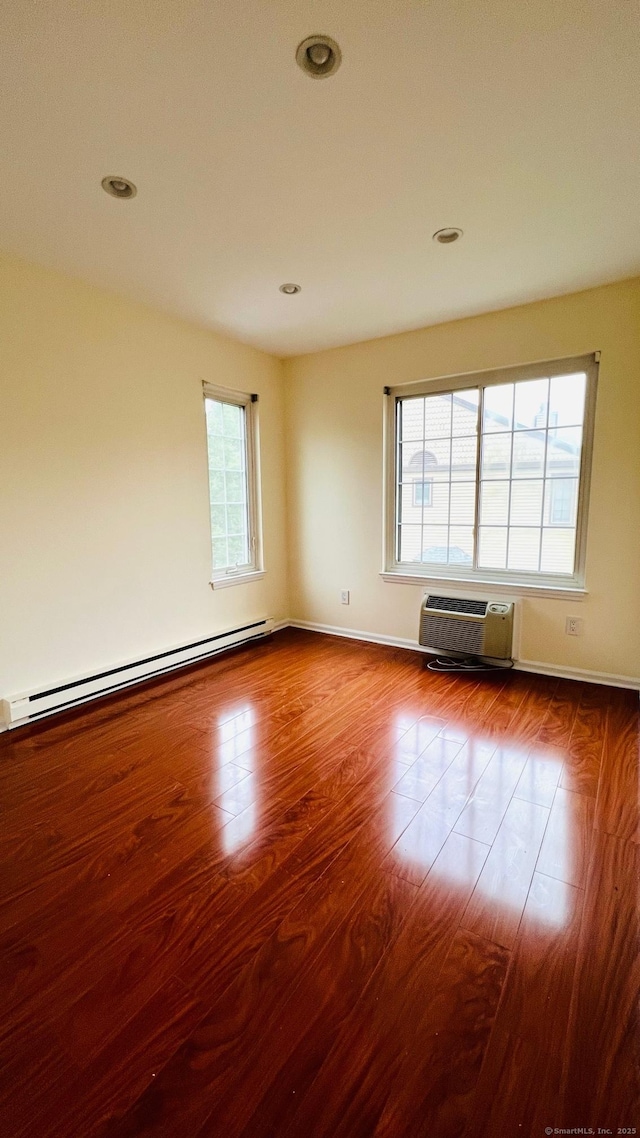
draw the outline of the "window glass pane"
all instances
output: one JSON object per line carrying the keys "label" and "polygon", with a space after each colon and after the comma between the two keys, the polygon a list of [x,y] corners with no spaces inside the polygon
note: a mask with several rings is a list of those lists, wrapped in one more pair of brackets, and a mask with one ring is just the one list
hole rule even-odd
{"label": "window glass pane", "polygon": [[413,483],[412,504],[421,508],[422,506],[431,507],[433,503],[433,484],[431,480],[417,481]]}
{"label": "window glass pane", "polygon": [[416,484],[407,482],[399,488],[400,493],[399,502],[399,520],[403,523],[421,523],[422,507],[420,503],[416,505],[414,497],[414,493]]}
{"label": "window glass pane", "polygon": [[537,571],[539,563],[541,529],[517,528],[511,527],[509,533],[507,564],[508,568],[524,571]]}
{"label": "window glass pane", "polygon": [[434,481],[432,485],[431,500],[431,504],[428,510],[425,510],[424,521],[428,524],[433,524],[440,523],[447,524],[449,519],[450,484],[441,482]]}
{"label": "window glass pane", "polygon": [[211,522],[212,536],[215,538],[226,536],[226,510],[224,505],[219,505],[211,504]]}
{"label": "window glass pane", "polygon": [[227,541],[223,538],[216,538],[213,543],[213,565],[214,569],[220,569],[228,567],[229,564],[227,546]]}
{"label": "window glass pane", "polygon": [[209,466],[210,472],[217,471],[223,471],[225,466],[224,453],[224,440],[222,436],[209,434],[208,438],[209,458]]}
{"label": "window glass pane", "polygon": [[231,503],[244,503],[245,499],[246,485],[245,479],[242,472],[234,472],[228,471],[225,478],[226,484],[226,491],[227,501]]}
{"label": "window glass pane", "polygon": [[546,431],[521,431],[514,433],[513,444],[512,479],[542,477],[544,473],[544,468],[546,437]]}
{"label": "window glass pane", "polygon": [[237,535],[230,535],[227,541],[229,562],[231,564],[245,564],[249,561],[247,539],[245,534],[239,534]]}
{"label": "window glass pane", "polygon": [[560,476],[578,476],[580,469],[582,428],[578,427],[565,427],[549,431],[549,438],[547,454],[546,471],[547,477]]}
{"label": "window glass pane", "polygon": [[543,524],[550,526],[563,526],[575,527],[577,515],[578,479],[551,479],[546,482],[545,495],[545,504]]}
{"label": "window glass pane", "polygon": [[477,436],[456,437],[452,439],[451,448],[451,480],[468,480],[471,476],[475,478],[477,458]]}
{"label": "window glass pane", "polygon": [[237,438],[227,438],[225,435],[224,442],[224,464],[226,470],[241,470],[243,465],[243,448],[241,439]]}
{"label": "window glass pane", "polygon": [[240,438],[242,434],[242,418],[244,414],[244,409],[238,405],[222,403],[224,434],[227,438],[231,437]]}
{"label": "window glass pane", "polygon": [[224,504],[225,500],[225,476],[223,470],[210,469],[209,475],[210,495],[210,499],[211,503],[219,503]]}
{"label": "window glass pane", "polygon": [[451,485],[450,521],[452,525],[473,525],[475,508],[475,482],[458,482]]}
{"label": "window glass pane", "polygon": [[425,439],[438,438],[450,435],[451,429],[451,406],[452,398],[451,394],[426,397],[425,402]]}
{"label": "window glass pane", "polygon": [[542,517],[543,487],[543,480],[524,480],[513,483],[511,493],[510,515],[509,520],[511,525],[532,526],[540,526]]}
{"label": "window glass pane", "polygon": [[228,535],[232,534],[237,535],[243,533],[245,526],[245,512],[242,505],[227,505],[227,531]]}
{"label": "window glass pane", "polygon": [[480,512],[480,522],[484,525],[506,525],[508,521],[509,495],[510,482],[504,481],[489,481],[481,483]]}
{"label": "window glass pane", "polygon": [[451,526],[449,533],[449,545],[448,558],[449,564],[462,566],[471,567],[473,563],[473,531],[471,527],[467,527]]}
{"label": "window glass pane", "polygon": [[424,476],[445,480],[449,479],[450,440],[448,439],[430,440],[427,445],[421,440],[411,441],[401,444],[401,473],[403,482],[412,482],[416,480],[423,480]]}
{"label": "window glass pane", "polygon": [[502,479],[510,477],[512,434],[495,434],[482,437],[482,454],[481,477],[485,479]]}
{"label": "window glass pane", "polygon": [[399,542],[399,561],[420,561],[422,526],[413,524],[403,524],[398,528],[400,529]]}
{"label": "window glass pane", "polygon": [[222,435],[223,431],[223,406],[220,402],[208,399],[206,401],[206,412],[207,430],[209,435]]}
{"label": "window glass pane", "polygon": [[565,574],[572,574],[574,566],[575,542],[575,530],[570,528],[563,529],[559,528],[545,529],[542,538],[541,571]]}
{"label": "window glass pane", "polygon": [[574,374],[554,377],[551,381],[549,427],[579,425],[583,422],[586,385],[586,376],[583,372]]}
{"label": "window glass pane", "polygon": [[500,432],[512,429],[514,393],[514,383],[485,387],[484,398],[483,432]]}
{"label": "window glass pane", "polygon": [[403,441],[423,439],[424,414],[424,398],[420,397],[416,398],[409,398],[401,400],[400,409],[401,438]]}
{"label": "window glass pane", "polygon": [[514,430],[537,428],[545,429],[547,425],[548,402],[549,396],[549,379],[536,379],[515,384],[515,397]]}
{"label": "window glass pane", "polygon": [[464,389],[453,393],[452,404],[452,432],[453,436],[477,434],[477,429],[479,394],[479,389]]}
{"label": "window glass pane", "polygon": [[501,569],[506,567],[507,537],[507,529],[495,527],[480,527],[479,534],[479,544],[478,563],[480,567]]}
{"label": "window glass pane", "polygon": [[421,559],[423,563],[434,563],[439,564],[447,562],[448,554],[448,531],[447,526],[424,525],[422,544],[422,554]]}

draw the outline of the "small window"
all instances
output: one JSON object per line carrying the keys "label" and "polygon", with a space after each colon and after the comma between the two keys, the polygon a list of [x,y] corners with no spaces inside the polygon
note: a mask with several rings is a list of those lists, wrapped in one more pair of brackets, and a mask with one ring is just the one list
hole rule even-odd
{"label": "small window", "polygon": [[259,534],[259,506],[258,485],[256,399],[252,395],[204,385],[208,455],[213,584],[227,583],[262,570]]}
{"label": "small window", "polygon": [[423,507],[421,506],[430,507],[432,504],[432,488],[433,484],[431,480],[415,481],[413,484],[413,502],[414,506]]}
{"label": "small window", "polygon": [[556,526],[571,526],[575,524],[577,479],[560,478],[550,480],[549,487],[550,496],[549,519],[549,524]]}
{"label": "small window", "polygon": [[420,383],[389,389],[386,456],[387,552],[386,572],[400,576],[468,578],[507,583],[579,588],[583,586],[586,521],[597,369],[594,356]]}

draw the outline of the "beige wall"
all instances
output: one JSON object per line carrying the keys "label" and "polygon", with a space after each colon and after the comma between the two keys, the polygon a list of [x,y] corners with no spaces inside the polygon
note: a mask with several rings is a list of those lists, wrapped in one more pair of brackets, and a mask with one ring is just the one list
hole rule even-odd
{"label": "beige wall", "polygon": [[[0,548],[0,697],[205,636],[252,619],[287,617],[283,440],[282,371],[280,362],[243,345],[46,270],[9,257],[0,259],[0,473],[2,530]],[[214,592],[211,588],[207,461],[201,380],[259,393],[266,578]]]}
{"label": "beige wall", "polygon": [[[631,678],[640,677],[640,279],[572,295],[286,361],[289,531],[291,616],[300,620],[404,639],[416,639],[418,609],[425,587],[383,582],[379,576],[382,560],[382,454],[383,386],[451,374],[601,351],[587,553],[587,598],[583,601],[519,598],[521,620],[520,657],[525,660]],[[584,619],[584,634],[580,639],[565,636],[565,616],[574,614]],[[340,605],[341,589],[351,590],[350,607]]]}
{"label": "beige wall", "polygon": [[[0,482],[2,517],[0,548],[0,696],[8,696],[260,618],[293,619],[414,641],[423,587],[382,583],[382,387],[386,384],[601,350],[587,563],[586,601],[520,600],[522,659],[635,679],[640,670],[640,280],[287,361],[281,362],[236,342],[39,267],[8,257],[0,259]],[[211,591],[206,452],[201,380],[259,392],[265,560],[268,574],[262,581]],[[584,637],[576,639],[564,635],[565,616],[584,618]],[[340,589],[351,590],[351,606],[340,605]],[[284,433],[288,438],[288,472],[285,486]],[[287,580],[287,516],[290,589]]]}

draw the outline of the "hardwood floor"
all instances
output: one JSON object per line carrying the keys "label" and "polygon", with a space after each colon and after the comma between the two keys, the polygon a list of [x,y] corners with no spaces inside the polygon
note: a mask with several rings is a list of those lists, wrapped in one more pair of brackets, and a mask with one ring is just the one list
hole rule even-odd
{"label": "hardwood floor", "polygon": [[0,790],[2,797],[0,932],[0,1133],[3,1138],[120,1138],[145,1135],[199,1138],[533,1138],[549,1127],[640,1128],[638,1101],[638,869],[638,693],[517,673],[452,676],[428,672],[414,653],[288,630],[262,643],[0,738]]}

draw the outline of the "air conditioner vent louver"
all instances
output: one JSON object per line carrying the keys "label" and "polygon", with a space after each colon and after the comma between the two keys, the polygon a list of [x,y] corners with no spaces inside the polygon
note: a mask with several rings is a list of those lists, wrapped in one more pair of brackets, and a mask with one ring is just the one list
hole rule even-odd
{"label": "air conditioner vent louver", "polygon": [[470,656],[480,656],[498,660],[511,659],[513,628],[513,604],[509,603],[428,595],[424,600],[421,607],[419,634],[419,645],[436,650]]}
{"label": "air conditioner vent louver", "polygon": [[427,598],[427,607],[432,610],[436,609],[447,612],[468,613],[480,616],[485,616],[487,608],[488,602],[484,601],[430,595]]}
{"label": "air conditioner vent louver", "polygon": [[445,617],[430,616],[423,614],[421,625],[421,636],[425,636],[425,643],[439,649],[473,655],[482,653],[483,649],[484,630],[482,624],[463,620],[453,621],[449,620]]}

